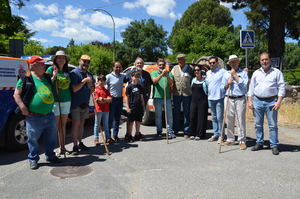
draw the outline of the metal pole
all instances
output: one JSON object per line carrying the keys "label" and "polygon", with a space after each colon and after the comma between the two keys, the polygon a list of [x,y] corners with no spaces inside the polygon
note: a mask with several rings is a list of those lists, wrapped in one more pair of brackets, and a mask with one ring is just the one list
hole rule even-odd
{"label": "metal pole", "polygon": [[245,48],[246,62],[246,68],[248,68],[248,52],[249,48]]}
{"label": "metal pole", "polygon": [[111,18],[113,22],[113,62],[115,62],[115,22],[113,16],[107,11],[103,9],[99,8],[94,8],[93,11],[102,11],[108,14]]}

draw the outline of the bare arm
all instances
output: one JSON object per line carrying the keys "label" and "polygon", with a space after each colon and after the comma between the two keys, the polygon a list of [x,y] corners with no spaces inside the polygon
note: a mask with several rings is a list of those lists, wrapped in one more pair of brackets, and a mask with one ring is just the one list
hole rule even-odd
{"label": "bare arm", "polygon": [[248,105],[249,109],[253,110],[254,108],[253,101],[251,96],[248,96]]}
{"label": "bare arm", "polygon": [[131,113],[131,109],[129,108],[128,95],[126,95],[125,98],[126,105],[127,113],[130,114]]}
{"label": "bare arm", "polygon": [[25,116],[29,114],[29,111],[25,104],[23,102],[21,97],[22,89],[23,88],[16,88],[13,96],[14,96],[15,101],[21,110],[23,115],[25,115]]}
{"label": "bare arm", "polygon": [[77,92],[78,91],[83,87],[85,83],[89,83],[90,82],[91,84],[92,81],[90,77],[87,77],[85,78],[78,84],[72,86],[72,88],[73,92]]}

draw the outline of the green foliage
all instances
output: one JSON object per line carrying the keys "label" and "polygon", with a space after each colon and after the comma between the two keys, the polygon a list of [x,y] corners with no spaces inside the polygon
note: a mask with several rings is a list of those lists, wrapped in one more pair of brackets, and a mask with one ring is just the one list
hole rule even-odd
{"label": "green foliage", "polygon": [[[300,83],[300,70],[284,70],[283,73],[285,82],[290,85],[299,85]],[[293,72],[293,76],[292,74]]]}
{"label": "green foliage", "polygon": [[70,59],[70,64],[77,65],[81,56],[81,55],[85,54],[91,57],[91,63],[89,69],[94,75],[105,74],[106,74],[112,70],[113,62],[113,52],[110,50],[102,46],[98,47],[90,44],[85,44],[87,45],[78,46],[80,45],[74,45],[68,48],[67,49],[67,53],[71,60]]}
{"label": "green foliage", "polygon": [[[156,61],[160,57],[164,57],[167,53],[167,47],[166,38],[167,32],[163,30],[163,26],[155,24],[154,19],[149,19],[148,21],[144,20],[131,22],[130,24],[121,35],[124,39],[123,40],[123,45],[118,45],[118,50],[123,52],[122,58],[120,52],[117,52],[117,60],[129,59],[130,60],[137,58],[134,57],[138,51],[138,56],[142,57],[146,61]],[[126,52],[127,49],[130,52]]]}
{"label": "green foliage", "polygon": [[26,44],[24,46],[24,54],[25,56],[38,55],[42,56],[45,55],[45,49],[39,41],[31,40]]}
{"label": "green foliage", "polygon": [[221,6],[217,0],[199,0],[192,4],[184,13],[181,19],[176,21],[172,29],[171,35],[169,37],[168,42],[169,46],[173,49],[175,44],[174,43],[174,37],[179,35],[187,31],[191,31],[195,27],[202,25],[200,24],[214,25],[217,27],[227,27],[231,29],[233,28],[232,23],[233,20],[231,16],[228,8]]}
{"label": "green foliage", "polygon": [[[285,46],[285,61],[284,68],[287,68],[292,69],[296,68],[300,69],[300,48],[297,44],[293,43],[287,43]],[[299,75],[298,77],[300,77]]]}
{"label": "green foliage", "polygon": [[67,49],[61,46],[52,46],[54,47],[49,47],[45,50],[45,54],[48,55],[55,55],[56,52],[60,50],[63,50],[65,53]]}

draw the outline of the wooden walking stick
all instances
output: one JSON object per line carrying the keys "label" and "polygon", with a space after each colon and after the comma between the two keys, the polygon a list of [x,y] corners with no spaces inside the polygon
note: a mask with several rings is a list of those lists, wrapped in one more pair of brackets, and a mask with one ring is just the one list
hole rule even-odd
{"label": "wooden walking stick", "polygon": [[166,101],[166,89],[167,83],[166,85],[167,80],[167,78],[165,82],[164,80],[165,85],[164,88],[164,105],[165,119],[165,126],[167,131],[166,136],[167,144],[169,144],[168,138],[169,134],[167,124],[167,116]]}
{"label": "wooden walking stick", "polygon": [[221,149],[223,138],[223,134],[224,126],[226,118],[227,111],[229,99],[231,84],[230,84],[228,88],[227,100],[226,103],[224,115],[222,126],[221,136],[221,140],[219,148],[219,153],[221,153]]}
{"label": "wooden walking stick", "polygon": [[[60,147],[60,153],[63,153],[64,157],[65,160],[66,158],[66,151],[64,150],[65,146],[65,135],[63,135],[63,131],[62,116],[61,117],[62,111],[61,113],[60,97],[58,87],[58,79],[56,75],[56,90],[58,102],[59,110],[60,115],[59,116],[60,129],[61,131],[58,130],[59,143]],[[59,128],[58,126],[57,128]],[[57,69],[58,71],[58,68]]]}
{"label": "wooden walking stick", "polygon": [[[108,155],[110,155],[110,153],[106,144],[105,140],[101,126],[98,114],[97,113],[95,109],[95,112],[97,119],[98,124],[100,133],[101,135],[102,141],[103,141],[107,156]],[[93,102],[94,107],[96,107],[96,104],[94,94],[92,91],[92,88],[90,87],[91,92],[92,96]],[[88,73],[86,73],[87,78],[88,77]]]}

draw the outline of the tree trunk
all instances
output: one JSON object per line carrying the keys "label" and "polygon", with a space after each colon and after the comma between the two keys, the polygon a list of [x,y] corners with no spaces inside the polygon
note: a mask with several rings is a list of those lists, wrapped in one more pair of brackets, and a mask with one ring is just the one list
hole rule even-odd
{"label": "tree trunk", "polygon": [[285,42],[284,40],[285,36],[285,16],[284,7],[279,7],[270,5],[269,12],[270,10],[270,26],[268,32],[268,49],[271,57],[280,57],[282,56],[284,52]]}

